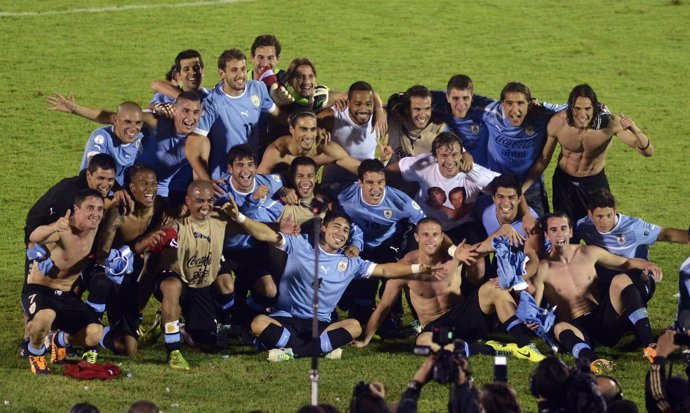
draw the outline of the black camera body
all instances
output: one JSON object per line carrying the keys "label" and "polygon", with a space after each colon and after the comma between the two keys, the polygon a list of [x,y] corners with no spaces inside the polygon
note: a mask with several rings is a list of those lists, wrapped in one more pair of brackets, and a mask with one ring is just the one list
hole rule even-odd
{"label": "black camera body", "polygon": [[[459,339],[455,339],[454,328],[440,325],[440,327],[435,327],[432,331],[432,341],[442,348],[435,353],[435,361],[431,373],[431,379],[440,384],[447,384],[455,382],[458,376],[460,367],[457,360],[465,357],[465,344],[463,340]],[[454,343],[454,350],[452,351],[443,348],[450,343]],[[469,375],[469,371],[464,372]]]}

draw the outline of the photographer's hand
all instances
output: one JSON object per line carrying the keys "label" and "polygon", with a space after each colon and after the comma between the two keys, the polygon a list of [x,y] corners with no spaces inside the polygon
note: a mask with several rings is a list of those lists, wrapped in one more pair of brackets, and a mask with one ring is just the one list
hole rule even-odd
{"label": "photographer's hand", "polygon": [[666,358],[672,353],[680,347],[674,343],[674,336],[679,333],[673,330],[666,330],[659,338],[656,346],[657,356]]}
{"label": "photographer's hand", "polygon": [[430,354],[414,375],[413,380],[418,381],[422,386],[428,382],[431,375],[431,371],[433,367],[435,360],[434,356]]}

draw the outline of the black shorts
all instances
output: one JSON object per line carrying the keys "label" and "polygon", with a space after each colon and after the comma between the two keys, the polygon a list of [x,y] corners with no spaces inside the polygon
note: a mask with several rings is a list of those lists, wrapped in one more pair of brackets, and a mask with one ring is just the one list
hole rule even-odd
{"label": "black shorts", "polygon": [[454,244],[459,244],[464,238],[467,244],[472,244],[480,242],[486,239],[487,235],[486,231],[481,223],[475,221],[464,223],[459,226],[446,231],[445,232],[448,237],[452,240]]}
{"label": "black shorts", "polygon": [[479,304],[478,290],[465,299],[460,303],[454,306],[445,314],[425,326],[422,332],[431,332],[436,327],[446,326],[454,328],[455,337],[467,341],[472,341],[481,339],[492,330],[495,322],[495,315],[488,315],[483,313]]}
{"label": "black shorts", "polygon": [[226,273],[233,271],[247,286],[252,287],[255,281],[266,275],[272,275],[271,263],[268,244],[263,242],[256,242],[252,248],[234,250],[230,249],[223,251],[223,261],[221,261],[221,269],[219,274]]}
{"label": "black shorts", "polygon": [[[271,318],[278,322],[290,332],[292,338],[296,338],[305,341],[311,340],[313,333],[313,319],[304,319],[292,317],[277,316]],[[318,323],[318,334],[320,335],[331,323],[320,321]]]}
{"label": "black shorts", "polygon": [[168,278],[175,278],[179,279],[182,285],[182,291],[179,300],[179,302],[185,322],[185,329],[191,335],[195,342],[206,344],[212,344],[208,342],[215,333],[217,324],[216,315],[215,293],[213,285],[201,288],[192,288],[182,281],[180,275],[171,271],[162,271],[157,276],[154,282],[154,295],[159,301],[163,301],[163,295],[160,289],[161,282]]}
{"label": "black shorts", "polygon": [[524,192],[524,197],[529,207],[531,207],[537,214],[540,217],[548,213],[549,209],[548,199],[544,185],[541,177],[540,180],[534,183],[528,190]]}
{"label": "black shorts", "polygon": [[51,309],[57,314],[51,329],[59,329],[71,334],[75,334],[91,324],[100,324],[96,315],[88,305],[82,301],[72,292],[67,292],[50,288],[45,286],[34,284],[27,284],[23,290],[21,296],[21,304],[30,322],[38,312],[45,309]]}
{"label": "black shorts", "polygon": [[649,302],[655,293],[656,283],[653,278],[645,274],[643,274],[641,270],[631,270],[624,272],[611,270],[600,266],[596,266],[598,282],[597,286],[599,296],[602,296],[608,293],[612,280],[614,276],[622,273],[628,275],[632,282],[639,292],[642,299],[645,304]]}
{"label": "black shorts", "polygon": [[588,341],[596,346],[597,345],[613,346],[617,344],[626,329],[627,318],[618,315],[612,305],[608,294],[604,294],[598,306],[590,313],[579,317],[570,323],[578,328],[585,336]]}
{"label": "black shorts", "polygon": [[120,333],[139,339],[138,331],[141,321],[138,305],[138,285],[137,278],[143,268],[144,260],[135,255],[134,270],[131,274],[126,274],[121,285],[113,284],[107,299],[106,308],[111,332]]}
{"label": "black shorts", "polygon": [[598,188],[610,189],[607,178],[603,169],[600,173],[592,176],[582,177],[573,177],[563,171],[560,167],[556,167],[554,173],[552,180],[554,210],[564,212],[570,217],[574,224],[581,218],[587,216],[587,204],[590,192]]}

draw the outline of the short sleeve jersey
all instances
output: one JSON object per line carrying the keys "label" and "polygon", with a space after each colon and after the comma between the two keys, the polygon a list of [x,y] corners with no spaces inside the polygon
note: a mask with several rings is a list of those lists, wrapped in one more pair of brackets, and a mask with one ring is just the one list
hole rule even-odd
{"label": "short sleeve jersey", "polygon": [[[464,223],[473,221],[474,217],[471,211],[472,207],[483,188],[491,182],[498,174],[478,164],[474,164],[473,169],[467,174],[461,172],[451,178],[447,178],[442,175],[435,160],[431,154],[424,154],[400,160],[399,165],[402,176],[405,181],[418,183],[420,188],[414,199],[421,207],[427,216],[437,218],[441,223],[444,231],[452,229]],[[464,188],[464,206],[459,209],[455,208],[451,202],[451,192],[456,192],[457,188]]]}
{"label": "short sleeve jersey", "polygon": [[184,192],[193,179],[191,167],[188,162],[185,153],[186,134],[180,135],[176,134],[173,122],[166,119],[159,119],[157,127],[152,134],[144,137],[136,159],[136,163],[141,163],[150,167],[155,171],[158,182],[158,196],[168,197],[170,189]]}
{"label": "short sleeve jersey", "polygon": [[211,144],[211,151],[209,159],[209,171],[213,179],[227,177],[227,166],[226,155],[231,147],[241,144],[249,144],[256,152],[259,144],[259,132],[257,127],[261,112],[273,112],[276,108],[263,82],[248,80],[242,95],[235,97],[226,94],[223,89],[223,81],[219,83],[204,102],[204,113],[193,133],[209,137]]}
{"label": "short sleeve jersey", "polygon": [[[501,226],[496,215],[496,206],[490,197],[486,196],[482,196],[477,202],[475,206],[475,210],[479,215],[484,228],[487,234],[491,234],[498,230]],[[523,228],[521,219],[517,219],[510,224],[518,233],[524,237],[527,236]],[[534,210],[530,208],[530,213],[534,218],[538,218],[538,216]]]}
{"label": "short sleeve jersey", "polygon": [[[314,249],[305,236],[294,236],[281,234],[283,240],[281,249],[287,253],[287,262],[283,273],[280,279],[278,300],[271,316],[293,317],[303,319],[309,319],[313,317],[314,271]],[[358,257],[348,258],[341,253],[328,253],[321,249],[319,256],[319,270],[318,277],[320,281],[318,293],[319,304],[317,315],[319,321],[330,322],[332,313],[346,288],[352,280],[371,276],[376,264]]]}
{"label": "short sleeve jersey", "polygon": [[486,166],[492,170],[502,173],[508,173],[516,176],[523,181],[527,172],[541,151],[546,138],[546,128],[549,120],[554,113],[565,108],[565,105],[558,106],[549,104],[531,109],[522,125],[516,127],[511,124],[505,116],[500,102],[495,102],[486,106],[483,115],[483,120],[487,127],[488,135],[488,149]]}
{"label": "short sleeve jersey", "polygon": [[[254,220],[264,222],[275,222],[280,216],[284,207],[276,195],[278,191],[283,185],[280,175],[276,174],[271,174],[265,175],[257,174],[254,178],[254,184],[251,190],[247,192],[240,191],[234,187],[230,177],[223,183],[222,187],[226,192],[226,196],[220,198],[216,203],[220,205],[226,202],[229,197],[233,198],[241,213]],[[254,244],[254,240],[251,236],[244,234],[235,234],[231,235],[227,235],[225,241],[225,248],[243,249],[252,247]],[[266,196],[258,200],[253,200],[253,194],[258,187],[263,185],[268,186],[269,190]]]}
{"label": "short sleeve jersey", "polygon": [[658,238],[661,231],[661,227],[646,222],[639,218],[629,217],[622,214],[617,214],[617,223],[611,231],[606,233],[599,232],[589,216],[582,218],[577,222],[576,229],[576,234],[589,245],[595,245],[603,248],[613,254],[629,258],[637,258],[648,259],[649,245],[653,244]]}
{"label": "short sleeve jersey", "polygon": [[223,239],[227,222],[219,217],[219,212],[213,211],[208,219],[201,221],[196,220],[191,217],[178,218],[177,248],[168,248],[164,250],[162,258],[161,268],[167,269],[180,275],[183,282],[192,288],[202,288],[210,286],[215,280],[218,274],[222,252]]}
{"label": "short sleeve jersey", "polygon": [[114,160],[116,164],[116,174],[115,179],[120,185],[124,185],[124,170],[128,167],[134,164],[142,139],[144,135],[140,132],[132,143],[124,144],[116,137],[112,124],[95,130],[88,139],[86,143],[80,169],[83,170],[87,168],[89,158],[95,154],[104,153],[110,155]]}
{"label": "short sleeve jersey", "polygon": [[367,204],[362,197],[362,191],[359,183],[353,183],[338,194],[337,199],[341,208],[363,232],[364,242],[364,249],[373,248],[380,246],[407,229],[407,225],[416,225],[419,220],[423,219],[425,215],[418,204],[407,195],[398,189],[389,186],[385,187],[382,199],[378,205]]}

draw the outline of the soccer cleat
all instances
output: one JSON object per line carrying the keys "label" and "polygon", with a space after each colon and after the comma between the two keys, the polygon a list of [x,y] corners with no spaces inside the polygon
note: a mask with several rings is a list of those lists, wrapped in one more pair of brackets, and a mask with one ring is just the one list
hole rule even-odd
{"label": "soccer cleat", "polygon": [[656,344],[651,344],[649,345],[643,349],[643,356],[650,362],[648,363],[653,363],[655,357],[656,357],[657,353],[656,348]]}
{"label": "soccer cleat", "polygon": [[187,371],[190,370],[190,366],[183,356],[180,350],[173,350],[168,357],[168,363],[171,368],[179,370],[183,370]]}
{"label": "soccer cleat", "polygon": [[269,350],[268,356],[267,360],[271,362],[279,362],[286,361],[294,359],[294,354],[291,348],[285,348],[283,349],[273,349]]}
{"label": "soccer cleat", "polygon": [[485,344],[494,349],[496,353],[496,355],[500,355],[507,356],[511,355],[511,352],[506,349],[506,346],[499,342],[494,340],[490,340],[485,342]]}
{"label": "soccer cleat", "polygon": [[58,331],[58,330],[52,332],[50,336],[50,343],[51,353],[50,362],[53,364],[64,364],[67,358],[67,352],[66,348],[59,345],[57,341]]}
{"label": "soccer cleat", "polygon": [[50,374],[50,371],[47,365],[46,359],[43,355],[39,356],[29,355],[29,360],[30,366],[32,373],[37,374]]}
{"label": "soccer cleat", "polygon": [[138,329],[138,333],[140,338],[140,340],[146,338],[147,340],[154,341],[160,336],[161,332],[161,312],[157,311],[152,321],[150,327],[146,328],[140,325]]}
{"label": "soccer cleat", "polygon": [[421,333],[423,328],[420,322],[416,319],[414,319],[409,323],[408,328],[414,332],[414,333],[419,334]]}
{"label": "soccer cleat", "polygon": [[342,357],[342,348],[338,348],[334,350],[325,354],[324,356],[326,359],[335,360],[340,360]]}
{"label": "soccer cleat", "polygon": [[615,366],[613,362],[605,359],[598,359],[591,362],[590,367],[591,372],[595,375],[608,374],[612,372]]}
{"label": "soccer cleat", "polygon": [[96,349],[92,349],[83,353],[82,358],[83,361],[85,361],[90,364],[96,364],[98,356],[98,350]]}
{"label": "soccer cleat", "polygon": [[521,359],[528,360],[532,362],[537,363],[545,359],[545,357],[538,349],[534,343],[531,343],[527,345],[522,347],[518,347],[516,343],[510,343],[503,345],[501,349],[496,348],[489,342],[485,343],[491,346],[496,350],[497,354],[506,354],[514,356],[516,358]]}

